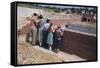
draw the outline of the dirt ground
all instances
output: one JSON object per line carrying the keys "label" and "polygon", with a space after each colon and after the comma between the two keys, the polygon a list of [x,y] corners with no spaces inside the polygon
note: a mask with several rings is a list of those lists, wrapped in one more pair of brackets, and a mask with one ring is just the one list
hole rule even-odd
{"label": "dirt ground", "polygon": [[18,50],[17,55],[18,55],[17,58],[17,62],[18,60],[17,64],[34,64],[45,63],[49,63],[62,62],[62,60],[58,57],[56,55],[52,55],[44,52],[40,50],[36,49],[30,45],[26,43],[21,43],[17,45],[17,52]]}
{"label": "dirt ground", "polygon": [[25,38],[22,39],[21,37],[20,43],[18,40],[17,51],[17,62],[18,60],[17,64],[21,65],[19,64],[23,65],[21,64],[36,64],[47,63],[51,63],[66,62],[81,61],[86,61],[86,59],[84,59],[76,55],[72,54],[65,53],[61,51],[59,53],[55,53],[53,52],[38,46],[33,46],[28,43],[24,42],[26,41],[21,41]]}

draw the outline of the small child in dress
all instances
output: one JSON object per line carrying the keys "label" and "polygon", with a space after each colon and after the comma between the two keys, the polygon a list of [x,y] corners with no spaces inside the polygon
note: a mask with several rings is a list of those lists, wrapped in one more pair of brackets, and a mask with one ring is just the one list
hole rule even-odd
{"label": "small child in dress", "polygon": [[53,40],[53,35],[52,24],[51,24],[48,30],[47,41],[46,42],[48,46],[50,51],[52,50]]}

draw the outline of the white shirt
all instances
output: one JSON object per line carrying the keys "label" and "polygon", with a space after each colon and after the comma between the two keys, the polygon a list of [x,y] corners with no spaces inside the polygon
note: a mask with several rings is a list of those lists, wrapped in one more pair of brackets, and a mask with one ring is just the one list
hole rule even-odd
{"label": "white shirt", "polygon": [[48,30],[48,29],[50,25],[50,23],[45,23],[44,25],[44,29],[47,30]]}

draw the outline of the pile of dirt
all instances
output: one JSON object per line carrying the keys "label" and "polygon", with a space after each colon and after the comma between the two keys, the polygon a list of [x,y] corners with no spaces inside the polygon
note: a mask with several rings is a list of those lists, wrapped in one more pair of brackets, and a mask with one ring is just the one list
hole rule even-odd
{"label": "pile of dirt", "polygon": [[43,51],[39,50],[35,48],[29,44],[24,42],[25,43],[18,43],[17,48],[17,64],[33,64],[46,63],[51,63],[62,62],[61,58],[60,58],[55,55],[47,53]]}

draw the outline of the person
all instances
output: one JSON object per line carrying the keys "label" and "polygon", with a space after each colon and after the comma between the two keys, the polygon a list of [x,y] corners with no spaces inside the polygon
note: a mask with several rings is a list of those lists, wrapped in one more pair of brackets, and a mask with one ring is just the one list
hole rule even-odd
{"label": "person", "polygon": [[39,14],[35,13],[32,15],[31,22],[31,30],[32,38],[32,42],[31,40],[32,45],[36,45],[37,35],[37,25],[38,19],[38,15]]}
{"label": "person", "polygon": [[48,18],[46,22],[44,25],[43,29],[46,31],[47,31],[50,26],[50,20]]}
{"label": "person", "polygon": [[52,24],[51,24],[48,30],[47,41],[46,42],[48,46],[50,51],[52,50],[53,40],[53,33]]}
{"label": "person", "polygon": [[61,45],[61,41],[63,33],[63,32],[60,26],[59,26],[55,29],[54,36],[54,42],[55,48],[55,52],[58,53]]}
{"label": "person", "polygon": [[42,36],[43,32],[42,34],[43,28],[43,26],[45,22],[42,15],[40,15],[39,17],[38,15],[39,23],[38,21],[37,31],[38,31],[37,35],[38,35],[37,39],[39,43],[39,46],[43,45],[42,44],[43,34]]}
{"label": "person", "polygon": [[42,43],[42,47],[47,48],[47,46],[46,42],[48,33],[48,29],[50,26],[50,20],[48,19],[47,19],[45,24],[44,22],[42,34],[43,35],[42,38],[43,36]]}

